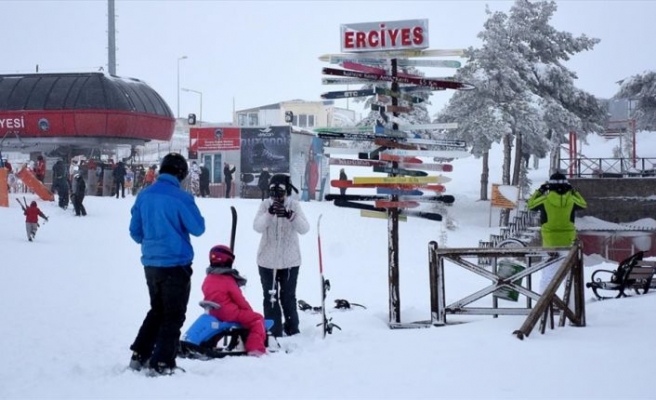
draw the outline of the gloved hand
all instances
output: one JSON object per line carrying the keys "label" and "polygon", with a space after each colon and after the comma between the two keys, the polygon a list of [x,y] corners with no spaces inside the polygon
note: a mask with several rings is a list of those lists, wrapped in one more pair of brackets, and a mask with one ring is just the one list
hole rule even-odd
{"label": "gloved hand", "polygon": [[538,190],[541,194],[544,194],[549,191],[549,186],[547,183],[543,183]]}
{"label": "gloved hand", "polygon": [[268,211],[271,215],[275,215],[279,217],[285,217],[285,213],[286,211],[283,203],[279,201],[274,200]]}
{"label": "gloved hand", "polygon": [[288,212],[285,208],[283,204],[279,204],[281,205],[277,208],[276,213],[277,217],[282,218],[287,218],[288,216]]}
{"label": "gloved hand", "polygon": [[294,213],[292,210],[286,210],[285,217],[286,218],[290,220],[291,221],[293,219]]}

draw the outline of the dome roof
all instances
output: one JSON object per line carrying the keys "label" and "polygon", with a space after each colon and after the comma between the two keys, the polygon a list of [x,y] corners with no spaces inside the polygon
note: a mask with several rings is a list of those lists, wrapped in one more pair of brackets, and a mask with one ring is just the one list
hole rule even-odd
{"label": "dome roof", "polygon": [[61,110],[113,110],[128,111],[174,118],[172,112],[161,96],[145,83],[139,79],[117,77],[98,72],[88,73],[24,74],[6,75],[0,75],[0,111]]}

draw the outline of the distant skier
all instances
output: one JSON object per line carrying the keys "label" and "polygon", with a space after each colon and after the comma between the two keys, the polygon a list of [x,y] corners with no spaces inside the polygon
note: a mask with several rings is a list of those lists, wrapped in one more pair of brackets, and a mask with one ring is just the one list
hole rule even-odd
{"label": "distant skier", "polygon": [[43,156],[39,155],[38,157],[37,155],[37,160],[34,171],[35,173],[36,178],[43,183],[45,179],[46,169],[46,163]]}
{"label": "distant skier", "polygon": [[230,198],[231,187],[233,178],[233,174],[235,173],[236,169],[233,165],[232,169],[230,166],[231,165],[226,162],[224,165],[223,174],[224,172],[224,180],[226,188],[225,190],[226,196],[224,197],[229,198]]}
{"label": "distant skier", "polygon": [[199,180],[200,192],[200,197],[210,197],[210,191],[209,187],[210,183],[210,171],[205,165],[201,165],[200,168]]}
{"label": "distant skier", "polygon": [[[339,180],[342,181],[347,181],[348,179],[347,175],[345,172],[344,168],[341,168],[340,171],[339,176]],[[340,195],[342,195],[342,196],[346,194],[346,188],[340,188]]]}
{"label": "distant skier", "polygon": [[38,221],[38,217],[41,217],[47,221],[48,221],[48,217],[44,215],[42,211],[38,207],[36,201],[32,201],[29,207],[23,207],[24,214],[26,217],[26,231],[28,239],[30,242],[34,239],[36,234],[39,227]]}
{"label": "distant skier", "polygon": [[69,201],[69,183],[67,177],[67,173],[66,168],[62,160],[58,160],[53,166],[52,170],[53,174],[52,191],[57,193],[58,197],[58,205],[63,209],[67,209]]}
{"label": "distant skier", "polygon": [[260,174],[258,180],[258,188],[260,189],[261,193],[261,197],[262,201],[267,198],[269,197],[268,190],[269,182],[271,175],[268,170],[268,168],[264,167],[262,172]]}
{"label": "distant skier", "polygon": [[77,172],[74,176],[71,190],[73,195],[71,195],[75,213],[76,216],[86,216],[87,214],[86,210],[83,204],[84,199],[86,191],[86,184],[81,174]]}
{"label": "distant skier", "polygon": [[119,198],[119,187],[121,191],[121,197],[125,199],[125,179],[127,172],[124,163],[120,160],[115,167],[112,173],[114,179],[116,198]]}

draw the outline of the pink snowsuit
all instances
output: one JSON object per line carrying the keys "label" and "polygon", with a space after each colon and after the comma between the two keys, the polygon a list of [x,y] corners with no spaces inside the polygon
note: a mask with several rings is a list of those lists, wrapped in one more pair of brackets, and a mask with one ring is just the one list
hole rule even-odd
{"label": "pink snowsuit", "polygon": [[249,331],[245,344],[246,351],[250,354],[257,355],[266,353],[266,349],[265,345],[266,335],[263,316],[252,309],[250,305],[244,297],[234,277],[226,274],[208,274],[205,279],[202,285],[202,289],[205,300],[215,302],[222,306],[217,310],[211,310],[210,314],[223,321],[230,322],[238,322]]}

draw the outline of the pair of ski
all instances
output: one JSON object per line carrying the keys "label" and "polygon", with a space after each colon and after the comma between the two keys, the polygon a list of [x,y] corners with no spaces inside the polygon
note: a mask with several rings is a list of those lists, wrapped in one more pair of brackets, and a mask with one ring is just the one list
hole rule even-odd
{"label": "pair of ski", "polygon": [[[365,54],[357,54],[353,55],[350,54],[346,55],[333,55],[328,57],[326,61],[332,64],[341,64],[345,62],[354,62],[356,61],[361,64],[376,66],[388,66],[390,63],[388,59],[376,58],[371,57],[367,58]],[[452,60],[440,60],[424,59],[418,60],[402,59],[398,59],[396,64],[400,67],[424,67],[447,68],[452,68],[456,69],[461,67],[461,62]]]}
{"label": "pair of ski", "polygon": [[[356,303],[350,302],[344,299],[335,299],[335,309],[348,310],[355,308],[353,307],[358,307],[366,309],[366,306]],[[319,313],[323,310],[321,306],[312,306],[308,303],[303,300],[298,300],[298,304],[299,310],[303,311],[307,311],[315,313]]]}
{"label": "pair of ski", "polygon": [[[401,201],[427,202],[432,203],[440,202],[444,204],[452,204],[455,200],[454,196],[450,195],[424,196],[422,195],[401,195],[397,198]],[[389,195],[360,195],[356,194],[352,195],[348,194],[343,195],[331,194],[325,195],[325,200],[330,201],[338,200],[339,201],[368,201],[389,200]]]}
{"label": "pair of ski", "polygon": [[[397,122],[398,128],[396,131],[430,130],[449,130],[458,128],[458,123],[448,122],[450,123],[438,123],[416,124]],[[376,132],[375,126],[351,126],[347,127],[325,127],[315,128],[314,131],[319,133],[324,132],[333,132],[356,133],[383,133],[381,132]],[[391,126],[386,126],[390,131]]]}
{"label": "pair of ski", "polygon": [[364,72],[331,68],[323,68],[321,73],[328,75],[361,79],[366,79],[372,81],[395,82],[401,84],[406,84],[424,86],[436,90],[446,89],[463,90],[469,90],[474,89],[474,85],[449,79],[439,78],[428,78],[416,76],[398,76],[385,74]]}
{"label": "pair of ski", "polygon": [[[375,205],[360,203],[355,201],[345,200],[334,200],[333,202],[337,207],[351,208],[368,211],[374,211],[372,212],[383,213],[389,209],[387,208],[376,207]],[[405,216],[416,217],[430,220],[435,221],[442,221],[442,215],[438,213],[420,211],[403,209],[403,210],[399,212],[399,216]],[[395,206],[390,208],[396,208]]]}
{"label": "pair of ski", "polygon": [[351,180],[331,180],[330,184],[332,187],[341,188],[385,188],[401,190],[412,189],[420,189],[429,190],[441,193],[445,191],[445,186],[438,184],[414,183],[355,183]]}
{"label": "pair of ski", "polygon": [[[386,169],[389,168],[393,170],[391,166],[390,161],[358,159],[351,159],[330,157],[329,162],[330,165],[339,165],[359,167],[374,167],[374,172],[381,172],[394,173]],[[397,164],[399,169],[412,170],[439,171],[449,172],[453,170],[452,165],[448,164],[408,163],[402,163]],[[376,170],[376,168],[384,168],[387,170]]]}
{"label": "pair of ski", "polygon": [[326,99],[336,99],[351,98],[364,97],[376,95],[381,95],[395,97],[413,104],[423,103],[426,100],[421,97],[412,95],[398,91],[394,91],[390,89],[379,87],[375,87],[370,89],[335,91],[327,92],[320,95],[321,98]]}

